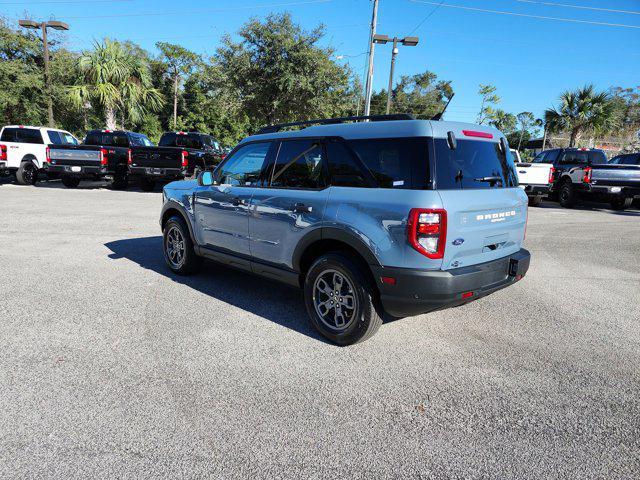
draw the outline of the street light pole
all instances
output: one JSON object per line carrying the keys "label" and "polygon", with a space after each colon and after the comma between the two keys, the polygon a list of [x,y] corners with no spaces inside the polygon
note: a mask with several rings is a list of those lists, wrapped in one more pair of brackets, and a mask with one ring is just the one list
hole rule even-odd
{"label": "street light pole", "polygon": [[19,26],[30,29],[41,29],[44,52],[44,69],[45,85],[47,105],[48,115],[48,125],[51,127],[55,127],[53,112],[53,107],[51,87],[49,67],[49,52],[47,34],[47,28],[52,28],[56,30],[68,30],[69,26],[65,23],[57,21],[37,22],[30,20],[19,20]]}
{"label": "street light pole", "polygon": [[419,37],[407,37],[401,38],[395,37],[391,40],[388,35],[376,34],[373,38],[373,43],[385,44],[393,40],[393,47],[391,59],[390,72],[387,96],[386,113],[390,114],[391,101],[393,85],[393,80],[396,58],[398,51],[397,47],[399,43],[405,46],[416,46],[419,41]]}
{"label": "street light pole", "polygon": [[41,25],[42,35],[44,50],[44,61],[45,83],[47,101],[48,119],[48,123],[51,128],[55,126],[53,114],[53,105],[52,100],[50,79],[49,68],[49,52],[47,36],[47,26],[45,22],[42,22]]}
{"label": "street light pole", "polygon": [[365,95],[364,116],[370,116],[370,107],[372,92],[372,84],[374,68],[374,54],[375,46],[374,37],[376,33],[377,14],[378,6],[378,0],[373,0],[374,3],[373,8],[369,45],[368,71],[367,75],[365,91]]}
{"label": "street light pole", "polygon": [[386,114],[390,113],[391,100],[392,94],[393,84],[393,80],[395,64],[396,56],[398,52],[397,44],[398,38],[394,36],[393,42],[393,46],[391,59],[390,72],[387,97],[386,110]]}

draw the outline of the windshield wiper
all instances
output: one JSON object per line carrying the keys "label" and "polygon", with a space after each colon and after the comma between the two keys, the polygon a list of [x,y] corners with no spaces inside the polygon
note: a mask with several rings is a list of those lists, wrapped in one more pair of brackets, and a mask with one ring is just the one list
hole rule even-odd
{"label": "windshield wiper", "polygon": [[493,184],[498,183],[502,184],[502,177],[498,176],[484,176],[486,177],[474,178],[474,181],[481,182],[486,182],[490,183],[493,187]]}

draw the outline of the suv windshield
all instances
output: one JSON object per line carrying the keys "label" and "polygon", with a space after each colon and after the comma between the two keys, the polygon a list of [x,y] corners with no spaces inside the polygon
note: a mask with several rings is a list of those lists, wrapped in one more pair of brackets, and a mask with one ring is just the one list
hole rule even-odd
{"label": "suv windshield", "polygon": [[457,140],[457,147],[451,150],[446,139],[434,139],[436,166],[436,184],[438,189],[473,189],[506,188],[518,186],[517,174],[510,151],[503,152],[499,143],[495,142],[468,140]]}

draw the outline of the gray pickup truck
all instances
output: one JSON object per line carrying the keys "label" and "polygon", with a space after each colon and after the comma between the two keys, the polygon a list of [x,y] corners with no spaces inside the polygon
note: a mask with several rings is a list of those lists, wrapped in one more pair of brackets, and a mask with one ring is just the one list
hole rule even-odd
{"label": "gray pickup truck", "polygon": [[557,180],[559,200],[562,206],[569,208],[573,207],[580,198],[585,198],[609,203],[614,210],[623,210],[630,207],[635,197],[640,199],[640,165],[630,163],[621,163],[618,157],[607,163],[593,163],[589,161],[588,149],[571,152],[575,156],[582,155],[586,160],[561,172]]}

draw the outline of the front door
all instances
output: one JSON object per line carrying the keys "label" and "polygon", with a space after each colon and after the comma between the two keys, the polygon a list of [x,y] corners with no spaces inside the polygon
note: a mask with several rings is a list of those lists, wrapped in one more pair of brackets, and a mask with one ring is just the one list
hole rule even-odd
{"label": "front door", "polygon": [[279,146],[277,156],[267,170],[267,181],[264,186],[255,188],[249,220],[249,226],[251,255],[255,261],[291,269],[293,252],[300,239],[310,231],[319,227],[322,221],[329,191],[326,187],[323,147],[319,140],[311,139],[300,139],[296,140],[283,140]]}
{"label": "front door", "polygon": [[209,248],[237,255],[246,256],[250,255],[249,241],[248,212],[254,190],[254,185],[258,182],[262,168],[268,156],[271,142],[260,142],[245,145],[241,147],[223,163],[214,176],[214,185],[197,187],[194,197],[194,212],[197,238],[199,243]]}

